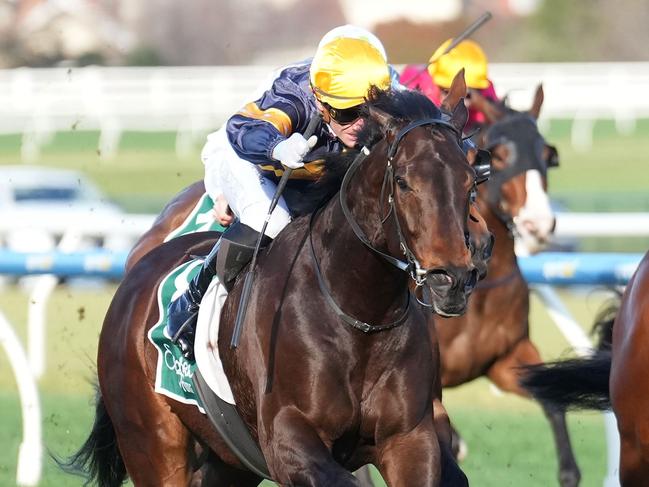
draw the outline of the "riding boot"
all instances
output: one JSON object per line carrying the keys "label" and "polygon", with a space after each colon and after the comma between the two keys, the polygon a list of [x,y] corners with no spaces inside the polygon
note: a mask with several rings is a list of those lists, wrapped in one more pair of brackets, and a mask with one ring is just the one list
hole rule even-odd
{"label": "riding boot", "polygon": [[[200,303],[211,281],[216,275],[227,291],[230,291],[238,274],[250,262],[260,233],[236,220],[223,234],[204,261],[198,274],[192,279],[187,290],[169,305],[167,330],[173,342],[177,343],[183,356],[189,360],[195,359],[193,353],[196,322]],[[272,239],[264,234],[261,243],[262,247],[268,244]]]}
{"label": "riding boot", "polygon": [[189,283],[187,290],[180,296],[169,304],[167,311],[168,317],[167,330],[172,339],[179,347],[183,356],[189,360],[194,360],[193,353],[195,327],[200,303],[210,283],[216,274],[216,256],[222,239],[219,239],[203,262],[199,271]]}

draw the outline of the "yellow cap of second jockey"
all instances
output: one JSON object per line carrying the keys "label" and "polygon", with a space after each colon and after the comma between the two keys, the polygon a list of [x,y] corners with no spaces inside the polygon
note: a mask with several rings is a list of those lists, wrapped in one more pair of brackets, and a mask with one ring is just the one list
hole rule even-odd
{"label": "yellow cap of second jockey", "polygon": [[313,59],[310,69],[310,80],[316,96],[320,101],[326,103],[335,108],[342,109],[349,108],[363,103],[370,87],[374,85],[382,89],[387,89],[390,85],[390,74],[388,65],[382,53],[368,41],[363,39],[338,37],[327,43],[319,46]]}
{"label": "yellow cap of second jockey", "polygon": [[451,43],[453,39],[448,39],[434,52],[429,61],[428,70],[435,84],[443,88],[449,88],[456,74],[463,68],[465,69],[465,80],[468,87],[475,89],[483,89],[489,87],[489,81],[487,75],[487,58],[481,47],[475,42],[471,40],[463,40],[449,52],[443,55],[442,54]]}

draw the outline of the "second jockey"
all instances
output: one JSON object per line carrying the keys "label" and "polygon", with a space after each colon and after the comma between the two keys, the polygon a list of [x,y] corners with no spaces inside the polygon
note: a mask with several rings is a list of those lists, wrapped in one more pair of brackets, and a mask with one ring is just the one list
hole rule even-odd
{"label": "second jockey", "polygon": [[[421,66],[413,65],[406,66],[400,75],[400,81],[405,87],[421,91],[437,105],[440,105],[456,74],[463,68],[465,69],[465,80],[469,90],[476,90],[483,96],[493,101],[499,101],[492,82],[488,77],[488,60],[483,50],[475,41],[468,39],[462,41],[447,53],[443,54],[453,40],[448,39],[433,53],[426,68]],[[469,109],[469,119],[464,129],[467,133],[484,124],[485,119],[483,114],[471,107],[470,91],[465,100]]]}
{"label": "second jockey", "polygon": [[[220,283],[229,290],[237,274],[250,260],[278,182],[286,166],[293,170],[284,192],[269,221],[264,238],[266,245],[289,223],[294,205],[299,206],[301,199],[308,198],[309,185],[322,174],[324,154],[354,147],[357,142],[357,134],[365,122],[359,116],[370,86],[386,89],[391,86],[391,72],[379,41],[361,28],[352,36],[345,36],[353,26],[344,26],[333,30],[323,37],[313,59],[290,65],[276,71],[257,97],[232,116],[220,130],[209,135],[201,156],[205,165],[205,187],[214,201],[226,201],[236,218],[235,223],[227,229],[206,258],[185,293],[170,304],[167,333],[178,344],[185,358],[193,359],[194,336],[197,313],[201,300],[213,278],[218,275]],[[317,115],[322,118],[314,134],[307,140],[302,136],[311,118]],[[302,161],[309,152],[309,162]]]}

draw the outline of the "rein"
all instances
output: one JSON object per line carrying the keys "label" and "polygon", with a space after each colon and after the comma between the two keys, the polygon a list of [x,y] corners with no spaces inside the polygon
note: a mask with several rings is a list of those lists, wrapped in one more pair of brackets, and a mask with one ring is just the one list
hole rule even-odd
{"label": "rein", "polygon": [[[386,216],[382,219],[381,223],[385,222],[390,215],[394,216],[400,247],[406,257],[406,261],[401,260],[374,247],[354,218],[347,204],[347,189],[355,173],[366,158],[370,155],[370,151],[367,147],[363,147],[347,170],[343,179],[339,193],[339,199],[344,216],[356,236],[367,248],[398,269],[408,273],[415,282],[417,287],[422,286],[431,270],[422,268],[415,256],[406,243],[396,211],[394,194],[393,160],[399,144],[405,135],[415,128],[427,125],[439,125],[449,128],[460,138],[461,135],[451,123],[437,118],[428,118],[413,122],[400,129],[388,149],[387,163],[381,190],[380,205],[383,207],[385,189],[390,185],[388,201],[390,208]],[[312,237],[312,229],[317,210],[312,213],[309,224],[309,237],[312,257],[315,264],[316,275],[320,289],[328,304],[343,321],[353,327],[367,333],[379,332],[393,328],[403,323],[409,315],[410,291],[406,292],[406,302],[403,313],[394,321],[379,325],[373,325],[357,319],[345,313],[335,301],[324,280],[315,252]]]}
{"label": "rein", "polygon": [[315,252],[312,236],[312,231],[314,220],[318,210],[311,214],[309,225],[309,237],[311,254],[315,265],[316,275],[320,289],[328,304],[334,311],[339,318],[349,325],[366,333],[371,333],[383,331],[396,327],[403,323],[406,319],[409,313],[410,295],[409,291],[406,292],[406,302],[403,313],[394,321],[389,323],[378,325],[373,325],[359,320],[344,312],[335,301],[329,289],[326,284],[318,261]]}

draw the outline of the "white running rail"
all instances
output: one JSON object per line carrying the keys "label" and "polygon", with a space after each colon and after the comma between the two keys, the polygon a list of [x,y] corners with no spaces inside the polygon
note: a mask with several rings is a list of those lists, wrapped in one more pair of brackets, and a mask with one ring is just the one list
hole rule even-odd
{"label": "white running rail", "polygon": [[[73,130],[99,130],[101,154],[110,155],[116,151],[122,131],[171,131],[177,133],[177,147],[179,151],[187,150],[187,141],[216,129],[247,101],[256,88],[276,68],[267,66],[216,66],[212,67],[153,67],[20,68],[0,71],[0,134],[23,134],[23,157],[27,160],[36,156],[41,145],[47,142],[54,132]],[[534,89],[538,83],[544,83],[545,97],[541,122],[559,118],[573,119],[573,145],[586,148],[592,140],[592,124],[597,119],[614,119],[620,132],[628,133],[634,129],[636,119],[649,117],[649,62],[629,63],[542,63],[490,64],[490,75],[500,96],[509,93],[513,106],[520,108],[530,108]]]}
{"label": "white running rail", "polygon": [[18,387],[21,403],[21,407],[23,431],[23,438],[19,448],[16,480],[18,485],[25,486],[34,486],[38,484],[41,476],[43,447],[42,446],[42,427],[40,403],[36,383],[22,345],[4,314],[0,311],[0,343],[8,356]]}

